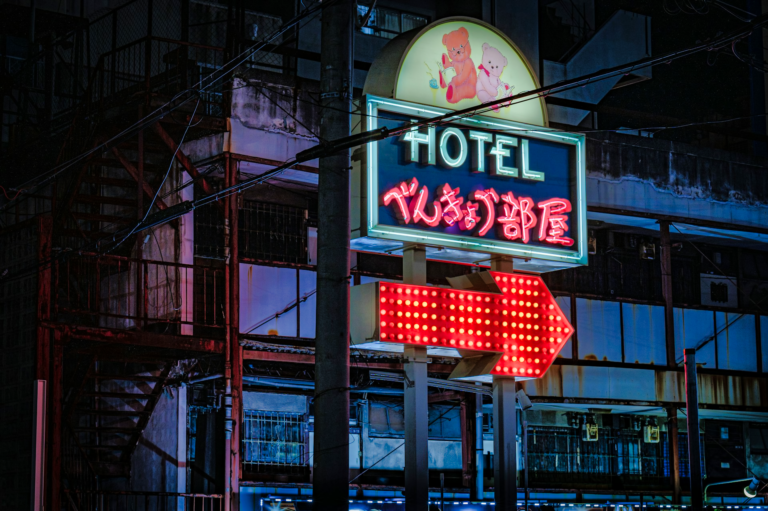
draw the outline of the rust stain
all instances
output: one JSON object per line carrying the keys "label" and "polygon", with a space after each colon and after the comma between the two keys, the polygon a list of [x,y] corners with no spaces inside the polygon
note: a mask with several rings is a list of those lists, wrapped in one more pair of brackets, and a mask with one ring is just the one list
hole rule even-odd
{"label": "rust stain", "polygon": [[584,360],[597,361],[598,359],[596,355],[592,354],[588,354],[584,356]]}

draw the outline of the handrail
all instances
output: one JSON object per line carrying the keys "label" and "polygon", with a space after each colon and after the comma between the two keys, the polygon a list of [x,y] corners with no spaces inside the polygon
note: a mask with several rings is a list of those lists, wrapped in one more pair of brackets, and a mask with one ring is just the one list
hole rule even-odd
{"label": "handrail", "polygon": [[151,263],[157,265],[192,269],[201,268],[210,268],[209,266],[205,266],[167,261],[150,259],[144,258],[140,259],[116,255],[106,255],[89,252],[84,252],[69,256],[70,259],[79,258],[95,258],[104,261],[109,261],[109,260],[130,262],[137,263]]}

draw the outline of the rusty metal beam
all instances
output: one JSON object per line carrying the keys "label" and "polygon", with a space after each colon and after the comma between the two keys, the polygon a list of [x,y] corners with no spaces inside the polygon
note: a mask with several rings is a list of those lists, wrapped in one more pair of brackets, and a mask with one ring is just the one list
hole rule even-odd
{"label": "rusty metal beam", "polygon": [[89,327],[51,322],[45,322],[43,326],[61,332],[65,342],[73,339],[103,343],[132,345],[138,347],[159,348],[216,354],[220,354],[223,349],[223,342],[219,340],[196,337],[121,330],[113,329]]}
{"label": "rusty metal beam", "polygon": [[[113,154],[132,178],[136,181],[144,192],[145,195],[151,199],[155,196],[155,192],[147,182],[141,178],[142,176],[137,168],[121,153],[117,147],[113,147],[111,150]],[[158,198],[155,202],[155,205],[162,210],[167,209],[167,206],[162,199]]]}
{"label": "rusty metal beam", "polygon": [[626,216],[651,219],[673,223],[679,223],[697,226],[723,229],[733,231],[738,231],[763,234],[768,234],[768,228],[757,227],[725,222],[720,222],[690,217],[685,217],[661,214],[654,212],[647,212],[593,205],[587,205],[588,212],[605,213]]}
{"label": "rusty metal beam", "polygon": [[677,367],[675,349],[674,311],[673,296],[672,267],[671,241],[670,237],[669,222],[661,221],[659,224],[660,230],[661,262],[662,292],[664,299],[665,333],[667,366],[672,367]]}
{"label": "rusty metal beam", "polygon": [[[260,351],[254,350],[244,350],[243,355],[243,361],[265,361],[302,364],[315,364],[315,355]],[[352,360],[350,366],[363,369],[402,371],[404,370],[403,362],[378,362],[358,361]],[[449,374],[455,369],[455,365],[449,364],[430,363],[428,372],[433,373]]]}
{"label": "rusty metal beam", "polygon": [[[175,153],[175,157],[193,180],[201,187],[205,194],[210,195],[216,192],[199,172],[193,163],[179,147],[167,131],[157,122],[153,127],[155,132],[172,153]],[[220,208],[224,206],[217,202]]]}
{"label": "rusty metal beam", "polygon": [[46,215],[38,218],[37,232],[38,238],[38,263],[42,265],[38,273],[37,286],[37,325],[35,379],[50,381],[51,347],[51,332],[42,325],[50,319],[51,309],[51,283],[52,275],[50,262],[51,257],[53,220],[51,216]]}
{"label": "rusty metal beam", "polygon": [[168,362],[158,376],[161,380],[156,382],[150,394],[148,395],[149,399],[145,405],[139,420],[136,426],[136,430],[127,442],[123,453],[121,457],[121,461],[128,462],[138,443],[143,431],[148,424],[151,415],[161,395],[170,372],[174,363]]}
{"label": "rusty metal beam", "polygon": [[441,402],[451,400],[462,400],[462,414],[465,405],[463,403],[464,397],[464,393],[453,391],[448,391],[446,392],[430,394],[428,397],[428,403],[434,403]]}

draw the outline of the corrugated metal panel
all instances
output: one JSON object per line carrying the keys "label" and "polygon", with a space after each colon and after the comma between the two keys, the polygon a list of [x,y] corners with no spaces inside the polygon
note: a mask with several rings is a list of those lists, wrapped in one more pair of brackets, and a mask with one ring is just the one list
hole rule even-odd
{"label": "corrugated metal panel", "polygon": [[761,316],[760,319],[761,342],[762,362],[762,368],[763,372],[768,372],[768,316]]}
{"label": "corrugated metal panel", "polygon": [[287,311],[276,318],[274,316],[295,302],[297,298],[297,270],[294,269],[241,264],[240,279],[240,332],[267,335],[271,334],[295,338],[297,334],[297,312],[295,308]]}
{"label": "corrugated metal panel", "polygon": [[683,348],[697,348],[696,361],[700,364],[705,364],[706,368],[716,368],[715,351],[715,330],[714,315],[712,311],[674,308],[675,346],[676,362],[681,363],[683,359]]}
{"label": "corrugated metal panel", "polygon": [[653,306],[623,303],[623,323],[625,362],[632,363],[655,364],[666,365],[666,353],[664,308],[660,306]]}
{"label": "corrugated metal panel", "polygon": [[577,327],[579,358],[587,360],[600,360],[621,362],[622,357],[621,338],[620,306],[618,302],[599,301],[579,298],[576,303],[577,311]]}
{"label": "corrugated metal panel", "polygon": [[725,369],[751,371],[757,371],[755,319],[752,315],[718,312],[716,315],[718,368]]}
{"label": "corrugated metal panel", "polygon": [[299,304],[300,312],[300,337],[305,338],[315,338],[316,334],[316,300],[317,278],[317,273],[313,271],[301,270],[299,273],[299,289],[300,299],[306,297],[306,300]]}

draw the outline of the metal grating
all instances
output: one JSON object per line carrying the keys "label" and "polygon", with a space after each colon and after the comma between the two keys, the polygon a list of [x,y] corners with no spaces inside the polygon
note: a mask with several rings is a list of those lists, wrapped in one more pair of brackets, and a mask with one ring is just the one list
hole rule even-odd
{"label": "metal grating", "polygon": [[307,426],[305,414],[281,412],[250,410],[245,410],[244,419],[243,444],[243,463],[245,469],[252,472],[303,473],[307,467]]}
{"label": "metal grating", "polygon": [[528,430],[528,449],[529,477],[532,484],[538,485],[557,486],[567,480],[569,484],[609,485],[613,487],[645,485],[654,487],[667,485],[669,475],[665,473],[666,455],[666,438],[658,444],[644,443],[641,431],[616,430],[609,428],[599,428],[598,441],[584,441],[580,429],[535,426]]}
{"label": "metal grating", "polygon": [[307,263],[307,210],[289,206],[251,201],[245,201],[240,213],[239,224],[239,249],[241,258],[259,261],[266,261],[292,263]]}

